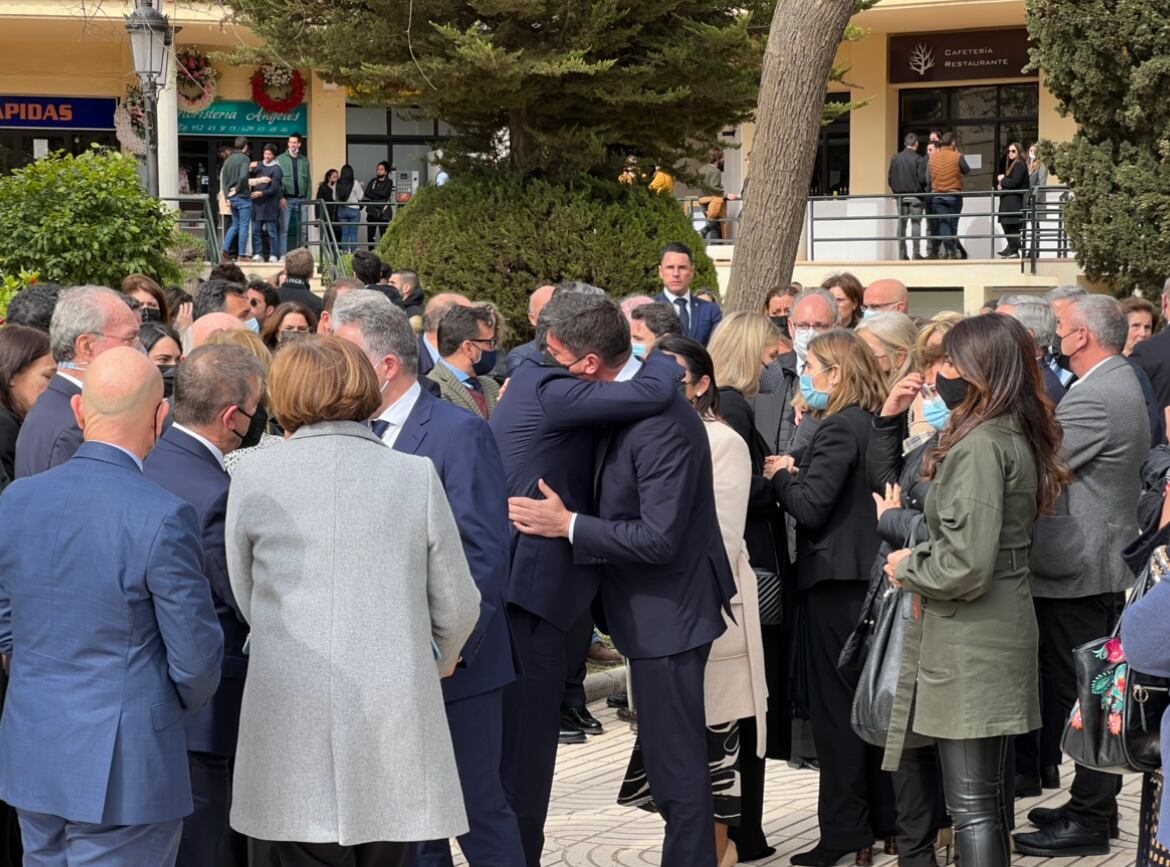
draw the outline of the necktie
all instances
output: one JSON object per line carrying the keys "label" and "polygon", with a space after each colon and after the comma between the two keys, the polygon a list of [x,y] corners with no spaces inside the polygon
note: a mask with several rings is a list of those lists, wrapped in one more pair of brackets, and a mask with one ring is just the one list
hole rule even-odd
{"label": "necktie", "polygon": [[690,336],[691,332],[691,327],[690,316],[688,310],[686,298],[676,298],[674,302],[678,309],[679,317],[681,321],[683,334],[685,336]]}
{"label": "necktie", "polygon": [[485,394],[483,394],[482,387],[478,381],[473,378],[465,381],[469,394],[476,405],[481,416],[486,420],[489,417]]}
{"label": "necktie", "polygon": [[384,419],[371,420],[370,425],[371,431],[380,439],[382,439],[390,426],[390,422]]}

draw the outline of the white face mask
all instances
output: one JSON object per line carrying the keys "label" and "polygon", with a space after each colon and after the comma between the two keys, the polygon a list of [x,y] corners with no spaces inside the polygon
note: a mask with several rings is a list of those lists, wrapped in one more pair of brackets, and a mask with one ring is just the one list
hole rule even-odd
{"label": "white face mask", "polygon": [[800,328],[795,328],[793,346],[799,361],[803,366],[807,354],[809,345],[811,341],[816,335],[815,329],[810,326]]}

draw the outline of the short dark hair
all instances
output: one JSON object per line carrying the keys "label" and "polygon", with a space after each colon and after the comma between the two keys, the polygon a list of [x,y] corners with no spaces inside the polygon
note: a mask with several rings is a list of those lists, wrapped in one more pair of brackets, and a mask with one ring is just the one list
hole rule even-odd
{"label": "short dark hair", "polygon": [[193,319],[198,319],[210,313],[223,312],[226,306],[226,296],[231,295],[245,297],[246,291],[244,282],[233,282],[222,279],[209,279],[200,289],[194,300]]}
{"label": "short dark hair", "polygon": [[663,302],[654,302],[636,307],[630,312],[630,318],[644,322],[647,328],[657,339],[667,335],[677,335],[682,333],[681,319],[670,304]]}
{"label": "short dark hair", "polygon": [[38,282],[23,289],[13,298],[9,305],[6,316],[6,324],[27,326],[48,333],[54,309],[63,288],[60,284],[52,282]]}
{"label": "short dark hair", "polygon": [[940,141],[941,145],[949,147],[955,143],[956,139],[955,133],[949,131],[942,134]]}
{"label": "short dark hair", "polygon": [[455,305],[447,311],[439,322],[437,335],[439,355],[443,357],[453,355],[464,341],[479,339],[480,324],[484,324],[490,329],[494,328],[495,321],[491,310],[481,307]]}
{"label": "short dark hair", "polygon": [[11,380],[39,358],[50,354],[51,348],[48,334],[34,327],[10,324],[0,329],[0,405],[17,417],[21,415],[17,410],[10,387]]}
{"label": "short dark hair", "polygon": [[240,346],[220,345],[206,345],[193,350],[177,368],[174,385],[174,418],[177,423],[187,425],[205,425],[213,422],[222,409],[234,405],[243,408],[258,385],[262,392],[265,375],[264,365],[250,352]]}
{"label": "short dark hair", "polygon": [[686,370],[688,379],[693,383],[705,376],[710,378],[710,386],[705,394],[696,399],[695,407],[701,416],[719,416],[719,396],[713,361],[707,349],[694,339],[679,335],[670,335],[656,345],[656,350],[676,356]]}
{"label": "short dark hair", "polygon": [[381,258],[374,253],[366,250],[357,250],[352,257],[352,266],[354,275],[368,285],[378,283],[381,277]]}
{"label": "short dark hair", "polygon": [[248,281],[246,287],[246,291],[254,291],[263,295],[265,306],[274,308],[280,305],[279,291],[273,286],[266,281],[259,279],[253,279]]}
{"label": "short dark hair", "polygon": [[302,145],[304,142],[304,136],[299,132],[293,132],[288,135],[288,139],[296,138]]}
{"label": "short dark hair", "polygon": [[234,263],[223,263],[213,268],[209,274],[208,281],[215,280],[224,280],[235,283],[246,284],[248,279],[241,267]]}
{"label": "short dark hair", "polygon": [[279,155],[280,151],[278,147],[272,142],[268,142],[263,145],[261,153],[267,152],[271,152],[274,157]]}
{"label": "short dark hair", "polygon": [[419,274],[416,270],[409,268],[399,268],[392,273],[399,275],[404,285],[403,288],[413,289],[419,286],[421,282]]}
{"label": "short dark hair", "polygon": [[285,259],[285,271],[287,276],[307,279],[312,276],[314,268],[314,260],[312,254],[307,247],[300,247],[288,252]]}
{"label": "short dark hair", "polygon": [[396,272],[390,262],[382,261],[380,268],[380,280],[388,280]]}
{"label": "short dark hair", "polygon": [[236,150],[241,151],[248,147],[249,141],[247,137],[241,136],[237,136],[233,141],[233,146]]}
{"label": "short dark hair", "polygon": [[694,259],[692,249],[684,243],[675,241],[667,244],[661,249],[659,260],[660,263],[668,253],[682,254],[686,255],[689,260],[692,264]]}
{"label": "short dark hair", "polygon": [[550,300],[541,315],[541,320],[547,319],[547,333],[555,336],[571,352],[579,357],[592,353],[598,355],[607,366],[614,366],[625,361],[630,353],[630,335],[628,323],[618,304],[607,297],[565,293]]}
{"label": "short dark hair", "polygon": [[345,292],[365,288],[365,284],[356,277],[346,276],[333,281],[326,289],[323,295],[323,312],[332,312],[338,297]]}

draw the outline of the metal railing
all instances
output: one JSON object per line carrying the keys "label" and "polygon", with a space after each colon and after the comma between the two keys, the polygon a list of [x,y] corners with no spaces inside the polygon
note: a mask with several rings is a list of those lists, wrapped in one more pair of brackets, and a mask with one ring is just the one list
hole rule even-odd
{"label": "metal railing", "polygon": [[730,198],[724,197],[724,215],[710,220],[707,215],[707,205],[704,200],[708,201],[714,197],[694,195],[676,197],[676,201],[691,220],[695,229],[704,239],[708,246],[733,245],[740,219],[742,197],[737,195]]}
{"label": "metal railing", "polygon": [[222,237],[217,230],[217,222],[213,214],[209,200],[206,196],[194,195],[181,195],[173,197],[160,197],[160,201],[169,206],[176,213],[176,222],[180,231],[198,238],[204,242],[208,262],[219,261]]}
{"label": "metal railing", "polygon": [[359,250],[375,251],[382,236],[403,205],[396,202],[380,202],[346,203],[315,200],[314,204],[329,216],[334,235],[343,254],[351,254]]}

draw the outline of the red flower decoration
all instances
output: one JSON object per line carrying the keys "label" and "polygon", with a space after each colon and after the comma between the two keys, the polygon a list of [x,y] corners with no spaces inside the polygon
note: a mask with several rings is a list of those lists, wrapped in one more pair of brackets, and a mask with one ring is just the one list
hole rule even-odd
{"label": "red flower decoration", "polygon": [[1070,723],[1071,727],[1076,730],[1083,730],[1083,718],[1079,702],[1074,708]]}
{"label": "red flower decoration", "polygon": [[1120,734],[1122,727],[1122,719],[1120,713],[1114,712],[1109,714],[1108,719],[1108,726],[1110,733],[1116,736]]}
{"label": "red flower decoration", "polygon": [[1109,662],[1116,663],[1126,661],[1125,653],[1120,638],[1114,637],[1107,640],[1104,647],[1107,654],[1107,658]]}
{"label": "red flower decoration", "polygon": [[273,99],[268,93],[266,80],[262,69],[257,69],[251,78],[252,92],[253,101],[266,111],[271,113],[282,114],[290,112],[303,102],[305,94],[305,81],[299,72],[293,69],[289,96],[281,100]]}

